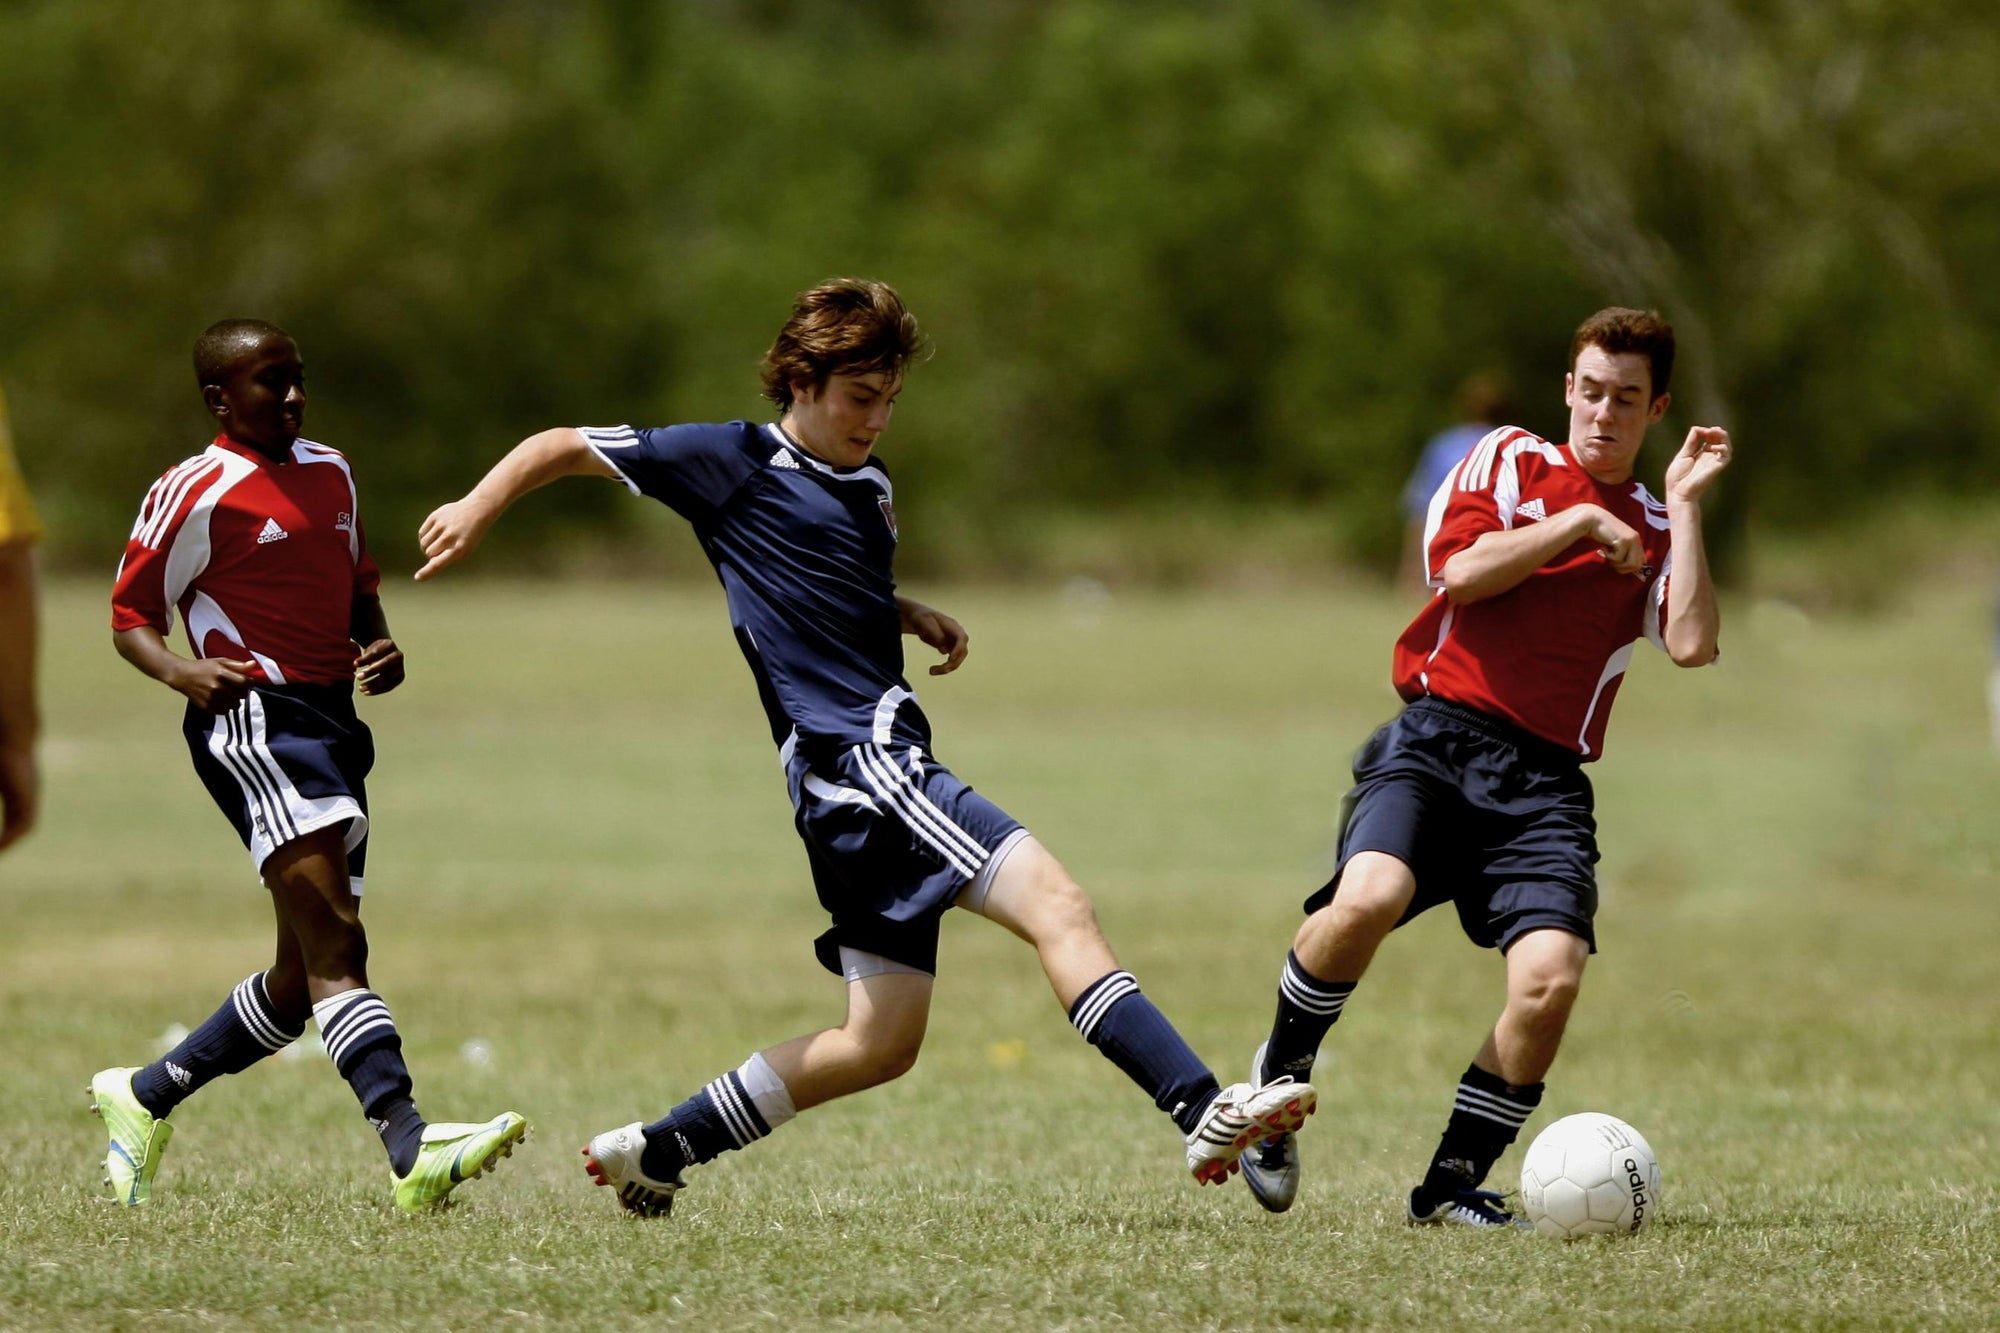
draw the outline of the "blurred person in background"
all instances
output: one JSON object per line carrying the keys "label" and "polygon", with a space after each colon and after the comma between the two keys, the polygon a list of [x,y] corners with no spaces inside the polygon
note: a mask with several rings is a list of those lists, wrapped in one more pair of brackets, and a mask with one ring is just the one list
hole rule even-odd
{"label": "blurred person in background", "polygon": [[1507,379],[1501,372],[1489,370],[1469,375],[1461,384],[1456,397],[1457,423],[1433,435],[1425,444],[1400,496],[1406,531],[1400,578],[1401,586],[1413,590],[1424,587],[1423,536],[1427,512],[1444,479],[1488,432],[1515,416]]}
{"label": "blurred person in background", "polygon": [[37,816],[40,792],[35,750],[39,729],[36,678],[38,614],[34,547],[44,533],[13,454],[4,396],[0,396],[0,851],[29,833]]}
{"label": "blurred person in background", "polygon": [[[1392,679],[1407,706],[1361,747],[1342,812],[1338,865],[1331,880],[1305,901],[1306,918],[1281,969],[1273,1028],[1252,1058],[1251,1080],[1310,1077],[1317,1052],[1388,933],[1433,907],[1452,902],[1468,939],[1503,956],[1506,1002],[1458,1085],[1451,1114],[1427,1172],[1406,1200],[1410,1224],[1506,1228],[1523,1225],[1482,1182],[1538,1105],[1595,941],[1597,839],[1593,791],[1582,765],[1601,756],[1609,711],[1639,638],[1652,642],[1681,667],[1703,666],[1716,658],[1719,615],[1702,534],[1702,498],[1733,457],[1726,430],[1694,426],[1666,470],[1663,504],[1632,475],[1645,434],[1666,413],[1675,346],[1672,329],[1653,312],[1610,307],[1591,316],[1574,333],[1564,387],[1570,438],[1558,446],[1514,426],[1491,430],[1449,475],[1428,509],[1422,556],[1431,599],[1394,645]],[[1241,1171],[1259,1203],[1274,1213],[1290,1208],[1301,1180],[1296,1143],[1281,1134],[1246,1152]]]}

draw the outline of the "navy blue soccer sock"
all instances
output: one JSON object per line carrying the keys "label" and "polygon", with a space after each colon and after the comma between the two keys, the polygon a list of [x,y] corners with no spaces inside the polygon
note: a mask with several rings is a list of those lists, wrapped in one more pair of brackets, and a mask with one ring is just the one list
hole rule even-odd
{"label": "navy blue soccer sock", "polygon": [[714,1079],[662,1119],[644,1127],[646,1143],[639,1169],[652,1179],[664,1182],[678,1179],[683,1168],[709,1161],[727,1151],[741,1148],[769,1134],[773,1128],[759,1108],[743,1078],[747,1066]]}
{"label": "navy blue soccer sock", "polygon": [[239,983],[220,1008],[160,1059],[135,1072],[131,1081],[136,1099],[156,1118],[166,1118],[182,1101],[213,1079],[242,1071],[297,1039],[304,1032],[304,1021],[293,1023],[281,1018],[270,1001],[264,973],[259,972]]}
{"label": "navy blue soccer sock", "polygon": [[1521,1128],[1540,1103],[1545,1084],[1513,1085],[1473,1064],[1465,1072],[1457,1088],[1453,1112],[1426,1175],[1411,1201],[1414,1212],[1426,1214],[1461,1191],[1479,1186],[1503,1152],[1514,1142]]}
{"label": "navy blue soccer sock", "polygon": [[1256,1072],[1260,1083],[1280,1075],[1289,1075],[1301,1083],[1309,1081],[1319,1047],[1358,983],[1321,981],[1306,970],[1294,952],[1289,952],[1280,978],[1277,1010],[1264,1053],[1262,1068]]}
{"label": "navy blue soccer sock", "polygon": [[424,1125],[411,1097],[413,1085],[402,1055],[400,1035],[384,1002],[371,990],[360,988],[330,996],[313,1005],[313,1015],[335,1068],[352,1088],[366,1116],[381,1137],[396,1175],[405,1175],[415,1165]]}
{"label": "navy blue soccer sock", "polygon": [[1131,973],[1120,970],[1108,974],[1086,988],[1070,1007],[1069,1018],[1080,1034],[1145,1090],[1161,1110],[1170,1114],[1184,1134],[1192,1132],[1219,1091],[1217,1079],[1152,1002],[1143,995]]}

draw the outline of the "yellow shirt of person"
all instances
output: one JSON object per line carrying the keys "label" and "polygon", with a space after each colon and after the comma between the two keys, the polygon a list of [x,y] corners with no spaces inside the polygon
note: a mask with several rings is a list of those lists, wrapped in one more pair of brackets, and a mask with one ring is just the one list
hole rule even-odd
{"label": "yellow shirt of person", "polygon": [[30,498],[15,458],[8,426],[4,395],[0,395],[0,546],[40,540],[43,529]]}

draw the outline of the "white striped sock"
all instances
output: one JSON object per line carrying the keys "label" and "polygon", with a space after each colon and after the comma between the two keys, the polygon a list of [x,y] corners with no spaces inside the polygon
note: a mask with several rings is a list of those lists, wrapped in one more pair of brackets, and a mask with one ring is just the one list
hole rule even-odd
{"label": "white striped sock", "polygon": [[371,989],[359,988],[328,997],[313,1005],[313,1016],[329,1055],[337,1069],[345,1070],[349,1053],[354,1053],[364,1038],[386,1031],[393,1036],[396,1029],[387,1007]]}
{"label": "white striped sock", "polygon": [[1114,1004],[1130,995],[1138,993],[1140,987],[1131,973],[1122,970],[1108,974],[1095,983],[1078,999],[1070,1015],[1072,1023],[1087,1041],[1092,1041],[1104,1017]]}

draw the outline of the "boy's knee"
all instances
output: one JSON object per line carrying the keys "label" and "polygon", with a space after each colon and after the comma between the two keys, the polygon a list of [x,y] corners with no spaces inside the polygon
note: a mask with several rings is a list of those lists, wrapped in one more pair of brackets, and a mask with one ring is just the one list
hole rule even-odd
{"label": "boy's knee", "polygon": [[359,918],[336,915],[300,933],[301,950],[307,973],[323,977],[359,976],[364,973],[369,954],[369,944]]}
{"label": "boy's knee", "polygon": [[1040,892],[1035,914],[1045,934],[1058,939],[1084,935],[1095,936],[1101,932],[1092,901],[1081,887],[1057,864],[1043,876],[1038,888]]}
{"label": "boy's knee", "polygon": [[1408,907],[1414,890],[1414,878],[1402,863],[1390,857],[1365,853],[1355,857],[1343,871],[1337,891],[1323,911],[1333,913],[1335,918],[1354,925],[1367,925],[1385,932],[1393,927]]}
{"label": "boy's knee", "polygon": [[871,1084],[890,1082],[910,1072],[917,1062],[924,1035],[920,1030],[915,1032],[895,1031],[874,1031],[857,1034],[856,1049],[858,1072]]}
{"label": "boy's knee", "polygon": [[1040,947],[1083,938],[1101,938],[1101,930],[1090,897],[1058,861],[1038,846],[1025,847],[1010,857],[985,900],[984,913]]}
{"label": "boy's knee", "polygon": [[1510,1003],[1524,1021],[1538,1028],[1561,1032],[1580,992],[1580,973],[1559,967],[1538,970],[1513,987]]}

